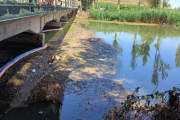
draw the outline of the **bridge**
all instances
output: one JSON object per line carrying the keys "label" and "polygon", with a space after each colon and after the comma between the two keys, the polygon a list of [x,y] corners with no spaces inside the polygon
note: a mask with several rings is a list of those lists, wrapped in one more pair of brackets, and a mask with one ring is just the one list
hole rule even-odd
{"label": "bridge", "polygon": [[[60,28],[61,26],[61,22],[65,22],[72,17],[74,17],[76,13],[78,6],[76,0],[4,0],[0,0],[0,42],[9,44],[10,43],[17,43],[30,42],[28,43],[34,42],[40,44],[42,47],[45,43],[45,37],[44,33],[40,32],[46,27],[51,27]],[[35,38],[33,37],[39,38],[34,40],[35,39],[28,40],[29,36],[27,37],[28,34],[31,34],[30,38]]]}

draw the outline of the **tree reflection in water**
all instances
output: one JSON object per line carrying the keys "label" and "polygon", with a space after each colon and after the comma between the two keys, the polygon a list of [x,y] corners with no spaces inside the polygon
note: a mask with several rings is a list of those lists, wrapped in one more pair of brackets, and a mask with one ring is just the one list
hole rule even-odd
{"label": "tree reflection in water", "polygon": [[136,42],[137,42],[136,39],[137,41],[136,37],[137,39],[137,34],[134,35],[134,40],[132,48],[132,50],[131,55],[132,53],[131,67],[134,71],[135,70],[137,65],[136,60],[136,59],[138,56],[139,47],[138,46]]}
{"label": "tree reflection in water", "polygon": [[[117,32],[120,32],[132,34],[134,35],[134,39],[131,52],[131,60],[130,65],[133,70],[136,70],[137,65],[136,60],[139,57],[141,57],[143,62],[142,65],[144,66],[147,64],[148,60],[152,55],[152,53],[150,57],[150,51],[154,42],[157,42],[154,44],[155,50],[155,56],[153,64],[153,71],[152,78],[151,80],[152,84],[157,85],[159,81],[159,77],[161,76],[162,80],[166,79],[168,76],[168,71],[171,70],[170,64],[164,63],[166,62],[162,59],[160,51],[160,47],[162,43],[162,39],[167,37],[172,38],[180,37],[179,31],[169,26],[138,26],[120,25],[114,24],[102,23],[88,22],[90,23],[85,23],[84,22],[83,27],[100,32],[102,32],[105,34],[111,33],[109,34],[115,33],[114,39],[113,42],[113,46],[121,52],[121,55],[123,52],[123,48],[118,44],[119,43],[116,41],[121,39],[118,39]],[[180,67],[180,43],[177,49],[175,61],[176,63],[176,67]],[[137,40],[137,36],[139,35],[141,39],[139,40]]]}
{"label": "tree reflection in water", "polygon": [[[132,50],[131,55],[132,53],[131,67],[134,71],[135,70],[137,65],[136,62],[136,58],[138,57],[142,57],[143,61],[143,66],[145,66],[146,65],[148,61],[148,57],[150,57],[150,53],[149,55],[150,50],[150,46],[154,41],[156,39],[152,38],[151,39],[147,38],[142,38],[141,42],[139,43],[142,43],[138,45],[136,37],[137,35],[135,34]],[[153,68],[152,80],[150,81],[155,85],[157,85],[159,80],[158,81],[159,73],[160,73],[162,77],[162,81],[164,79],[167,79],[165,78],[169,76],[168,75],[167,70],[170,70],[170,64],[168,64],[164,63],[164,62],[161,57],[160,50],[160,46],[162,42],[160,38],[158,36],[157,42],[154,46],[156,49],[155,58]]]}
{"label": "tree reflection in water", "polygon": [[121,41],[119,40],[121,39],[117,38],[117,32],[115,32],[115,34],[113,42],[113,46],[118,50],[120,55],[122,55],[123,51],[123,48],[118,44],[117,40]]}
{"label": "tree reflection in water", "polygon": [[177,49],[175,61],[176,63],[176,67],[180,67],[180,43]]}
{"label": "tree reflection in water", "polygon": [[158,78],[160,73],[162,77],[162,80],[167,79],[165,78],[169,76],[168,75],[167,70],[170,70],[170,64],[167,64],[162,60],[160,52],[160,45],[162,42],[160,41],[162,40],[158,38],[157,43],[154,45],[156,49],[155,58],[153,68],[153,73],[151,82],[155,85],[157,85],[159,81]]}

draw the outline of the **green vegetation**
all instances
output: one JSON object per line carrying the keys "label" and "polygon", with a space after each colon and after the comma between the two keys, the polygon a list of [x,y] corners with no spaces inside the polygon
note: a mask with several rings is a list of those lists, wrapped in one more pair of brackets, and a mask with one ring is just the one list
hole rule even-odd
{"label": "green vegetation", "polygon": [[68,32],[72,32],[76,29],[75,28],[71,26],[69,30],[68,31]]}
{"label": "green vegetation", "polygon": [[[163,60],[163,56],[161,54],[161,46],[163,43],[163,39],[170,38],[173,40],[177,40],[173,38],[175,38],[180,37],[179,30],[176,30],[174,27],[170,26],[160,26],[162,25],[154,26],[141,26],[123,25],[104,23],[92,22],[86,23],[88,22],[81,22],[78,24],[87,29],[96,30],[94,31],[102,32],[105,34],[111,34],[115,33],[113,42],[113,46],[118,50],[120,55],[123,55],[123,47],[121,47],[120,40],[117,35],[117,32],[123,33],[127,33],[135,36],[134,37],[131,53],[132,58],[130,62],[130,67],[135,71],[138,65],[137,59],[142,59],[142,66],[146,66],[148,62],[148,60],[154,56],[154,61],[152,65],[153,70],[152,75],[151,83],[155,85],[159,84],[159,79],[165,80],[168,76],[168,71],[170,71],[172,67],[167,63]],[[175,67],[180,67],[180,44],[177,49],[175,61],[176,65]],[[151,45],[155,47],[155,54],[150,54],[151,49]]]}
{"label": "green vegetation", "polygon": [[180,10],[172,10],[154,9],[140,9],[142,10],[136,9],[116,11],[113,11],[113,9],[109,10],[92,10],[91,8],[89,15],[90,18],[93,18],[99,20],[115,20],[123,22],[135,22],[152,23],[156,23],[161,24],[165,23],[172,24],[176,24],[180,22]]}
{"label": "green vegetation", "polygon": [[169,3],[170,0],[163,0],[162,4],[164,9],[165,8],[171,7],[171,5]]}
{"label": "green vegetation", "polygon": [[141,7],[133,5],[131,6],[123,7],[123,5],[120,6],[121,10],[118,10],[117,4],[109,3],[98,3],[100,7],[104,8],[103,10],[97,9],[90,9],[89,14],[89,18],[92,18],[98,20],[115,21],[113,20],[124,22],[140,22],[147,23],[168,24],[179,24],[180,22],[180,10],[168,9],[163,9],[159,8],[157,9],[145,7]]}
{"label": "green vegetation", "polygon": [[[107,120],[118,119],[122,120],[137,119],[147,119],[166,120],[164,119],[173,120],[179,120],[180,118],[179,111],[180,113],[179,106],[179,102],[180,88],[175,87],[174,86],[172,90],[168,90],[164,92],[155,91],[155,89],[151,94],[139,96],[137,94],[139,91],[140,87],[137,87],[133,93],[132,95],[128,95],[125,101],[120,103],[122,104],[116,108],[115,106],[113,110],[109,110],[107,114],[106,113],[102,119]],[[145,102],[145,104],[142,104],[142,102]],[[168,101],[167,99],[168,97]]]}
{"label": "green vegetation", "polygon": [[92,4],[93,0],[80,0],[81,2],[81,6],[80,6],[84,11],[85,9],[85,11],[91,7],[92,7]]}
{"label": "green vegetation", "polygon": [[71,27],[71,25],[73,22],[73,20],[71,20],[66,24],[62,24],[63,30],[57,31],[52,31],[45,34],[45,43],[46,43],[50,42],[53,37],[53,36],[60,35],[61,35],[67,32],[71,32],[74,31],[74,27]]}
{"label": "green vegetation", "polygon": [[101,32],[106,33],[104,34],[119,32],[124,32],[132,34],[136,34],[141,36],[141,38],[147,39],[152,38],[150,39],[155,40],[157,37],[163,39],[161,38],[172,37],[180,37],[179,30],[176,30],[174,27],[170,26],[166,26],[156,25],[152,26],[150,23],[151,26],[148,26],[148,24],[143,26],[139,26],[139,22],[137,25],[128,25],[124,24],[120,25],[119,22],[111,21],[106,21],[105,23],[101,21],[102,22],[91,20],[90,21],[89,23],[85,22],[81,22],[79,23],[82,27],[84,26],[85,28]]}
{"label": "green vegetation", "polygon": [[162,0],[149,0],[148,3],[150,7],[156,7],[154,8],[160,7],[161,1]]}

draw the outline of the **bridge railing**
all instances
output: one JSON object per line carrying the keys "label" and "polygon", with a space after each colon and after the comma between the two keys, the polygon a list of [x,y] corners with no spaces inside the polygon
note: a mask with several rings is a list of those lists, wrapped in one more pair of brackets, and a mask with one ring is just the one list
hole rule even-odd
{"label": "bridge railing", "polygon": [[76,0],[0,0],[0,7],[3,5],[8,5],[6,4],[11,5],[31,5],[33,4],[34,6],[39,5],[45,5],[50,6],[48,5],[54,6],[58,6],[56,5],[63,7],[69,8],[74,7],[78,7],[77,4]]}
{"label": "bridge railing", "polygon": [[59,11],[72,10],[77,9],[77,5],[76,0],[2,0],[0,2],[0,22],[5,21],[12,19],[16,19],[30,16],[47,13],[51,13]]}
{"label": "bridge railing", "polygon": [[76,0],[72,0],[72,7],[74,8],[78,8],[78,4]]}

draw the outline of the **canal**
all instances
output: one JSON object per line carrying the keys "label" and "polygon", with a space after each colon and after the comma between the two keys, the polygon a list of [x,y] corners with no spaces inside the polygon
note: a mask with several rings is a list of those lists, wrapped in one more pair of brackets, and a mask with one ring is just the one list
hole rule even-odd
{"label": "canal", "polygon": [[162,92],[180,84],[179,80],[180,76],[180,31],[171,26],[142,26],[104,23],[92,22],[76,22],[73,26],[75,30],[69,37],[65,37],[64,42],[65,47],[64,51],[71,51],[70,60],[67,59],[66,66],[58,63],[57,65],[61,72],[67,70],[71,71],[67,76],[72,80],[68,82],[64,94],[64,100],[62,105],[49,102],[41,102],[34,104],[22,109],[14,109],[0,118],[3,120],[11,120],[19,117],[19,120],[29,119],[40,120],[66,120],[83,119],[94,120],[99,119],[109,110],[114,108],[114,106],[118,106],[126,97],[126,95],[130,94],[134,91],[136,87],[141,87],[138,95],[144,95],[152,93],[155,89]]}

